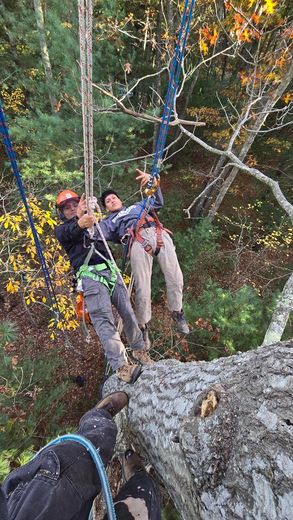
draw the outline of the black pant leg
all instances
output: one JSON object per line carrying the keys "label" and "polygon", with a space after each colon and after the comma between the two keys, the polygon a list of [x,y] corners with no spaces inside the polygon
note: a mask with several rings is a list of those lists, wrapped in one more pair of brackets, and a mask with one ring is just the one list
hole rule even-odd
{"label": "black pant leg", "polygon": [[[29,463],[11,473],[6,479],[3,485],[3,489],[6,496],[10,516],[10,520],[87,520],[95,496],[100,492],[101,486],[96,467],[90,455],[84,447],[75,442],[66,441],[45,449],[40,453]],[[105,466],[108,463],[113,453],[117,432],[117,428],[110,414],[104,410],[92,409],[82,417],[77,433],[90,439],[96,448],[100,448],[100,454]]]}
{"label": "black pant leg", "polygon": [[[144,471],[138,472],[123,485],[118,494],[114,500],[115,509],[117,520],[136,520],[140,519],[155,520],[160,520],[161,516],[160,494],[157,486],[152,478]],[[108,520],[108,515],[104,515],[104,520]]]}

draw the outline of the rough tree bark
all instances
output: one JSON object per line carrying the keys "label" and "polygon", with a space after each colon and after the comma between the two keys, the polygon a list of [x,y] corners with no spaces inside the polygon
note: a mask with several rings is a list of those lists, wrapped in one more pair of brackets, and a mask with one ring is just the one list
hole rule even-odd
{"label": "rough tree bark", "polygon": [[293,508],[293,448],[292,444],[293,428],[293,415],[292,398],[293,382],[292,343],[286,342],[210,362],[181,363],[175,360],[166,360],[144,368],[142,375],[134,385],[125,385],[114,376],[107,381],[104,388],[105,393],[119,389],[127,391],[130,396],[128,411],[119,415],[123,433],[151,463],[167,488],[183,520],[291,520]]}
{"label": "rough tree bark", "polygon": [[52,113],[55,113],[56,104],[56,100],[55,96],[50,92],[53,79],[52,69],[47,45],[45,29],[44,22],[44,18],[41,0],[34,0],[34,7],[39,37],[41,54],[47,83],[49,91],[49,99],[51,107]]}

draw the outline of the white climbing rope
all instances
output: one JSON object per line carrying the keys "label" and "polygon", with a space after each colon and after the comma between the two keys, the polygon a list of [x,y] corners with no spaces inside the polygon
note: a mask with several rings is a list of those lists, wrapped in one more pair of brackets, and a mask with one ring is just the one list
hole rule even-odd
{"label": "white climbing rope", "polygon": [[88,213],[92,215],[93,211],[89,204],[89,198],[93,196],[93,110],[92,87],[92,23],[93,13],[92,0],[78,0],[79,22],[80,54],[81,84],[82,111],[83,129],[84,157],[85,192]]}
{"label": "white climbing rope", "polygon": [[[93,195],[93,107],[92,84],[92,37],[93,13],[92,0],[78,0],[79,20],[80,58],[81,80],[82,113],[83,127],[84,159],[85,192],[87,211],[89,215],[93,215],[96,209],[101,216],[101,211],[96,199]],[[116,263],[98,222],[96,222],[96,227],[102,240],[108,254],[125,288],[127,289],[120,271]],[[95,227],[88,229],[90,237],[93,239],[95,234]]]}

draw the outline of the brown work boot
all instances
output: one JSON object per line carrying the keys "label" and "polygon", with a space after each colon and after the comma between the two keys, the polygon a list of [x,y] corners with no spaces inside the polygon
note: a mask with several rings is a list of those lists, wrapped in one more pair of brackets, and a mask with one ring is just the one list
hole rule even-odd
{"label": "brown work boot", "polygon": [[141,471],[145,471],[145,468],[141,458],[138,454],[131,449],[127,449],[123,455],[122,460],[122,473],[124,482],[126,482],[136,473]]}
{"label": "brown work boot", "polygon": [[133,358],[141,363],[142,365],[153,364],[154,362],[151,358],[147,352],[147,351],[145,348],[141,350],[133,350],[132,353]]}
{"label": "brown work boot", "polygon": [[184,315],[183,310],[179,311],[173,311],[172,313],[172,317],[175,322],[178,333],[179,332],[186,335],[190,333],[190,331]]}
{"label": "brown work boot", "polygon": [[129,364],[125,364],[118,369],[117,369],[115,373],[116,373],[117,377],[123,381],[131,384],[135,382],[139,376],[141,372],[141,367],[135,364],[131,365]]}
{"label": "brown work boot", "polygon": [[125,392],[121,391],[117,391],[119,392],[110,393],[96,405],[97,410],[98,409],[103,409],[108,411],[111,415],[113,417],[118,413],[127,405],[129,400],[128,396]]}

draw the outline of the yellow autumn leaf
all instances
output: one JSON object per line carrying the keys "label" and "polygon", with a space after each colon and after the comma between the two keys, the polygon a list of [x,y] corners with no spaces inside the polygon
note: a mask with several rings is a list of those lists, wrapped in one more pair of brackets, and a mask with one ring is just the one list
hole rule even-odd
{"label": "yellow autumn leaf", "polygon": [[283,100],[286,103],[284,104],[289,104],[289,101],[290,103],[293,99],[293,90],[292,92],[288,92],[284,95]]}
{"label": "yellow autumn leaf", "polygon": [[131,279],[130,276],[126,275],[128,274],[123,274],[123,279],[126,285],[129,285]]}
{"label": "yellow autumn leaf", "polygon": [[12,294],[17,292],[19,291],[20,283],[19,281],[14,281],[16,280],[9,279],[9,280],[6,286],[6,290],[7,292]]}
{"label": "yellow autumn leaf", "polygon": [[208,53],[208,47],[205,41],[201,38],[199,43],[201,52],[205,55]]}
{"label": "yellow autumn leaf", "polygon": [[273,0],[264,0],[265,5],[264,7],[264,11],[265,11],[269,14],[273,14],[278,4],[278,2]]}

